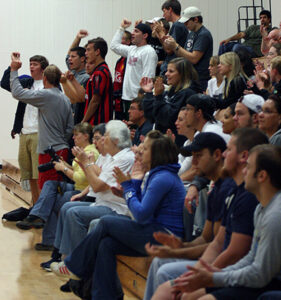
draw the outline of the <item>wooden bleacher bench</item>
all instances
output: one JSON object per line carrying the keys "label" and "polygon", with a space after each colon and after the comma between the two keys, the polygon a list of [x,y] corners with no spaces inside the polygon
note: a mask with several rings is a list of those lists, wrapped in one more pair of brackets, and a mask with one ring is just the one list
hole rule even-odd
{"label": "wooden bleacher bench", "polygon": [[32,200],[31,193],[24,190],[22,188],[20,184],[21,179],[20,172],[20,171],[17,160],[3,160],[2,163],[3,166],[1,176],[0,178],[0,182],[4,185],[6,189],[14,195],[22,200],[29,205],[32,205]]}
{"label": "wooden bleacher bench", "polygon": [[[117,256],[117,269],[122,286],[128,290],[139,299],[143,299],[143,298],[148,270],[152,259],[148,257],[135,257]],[[17,160],[2,160],[3,167],[2,172],[0,176],[0,182],[4,185],[7,190],[23,201],[29,205],[31,205],[31,193],[23,190],[20,184],[20,171]]]}
{"label": "wooden bleacher bench", "polygon": [[152,258],[150,257],[137,257],[117,256],[117,271],[122,285],[139,299],[143,299],[145,288],[148,271]]}

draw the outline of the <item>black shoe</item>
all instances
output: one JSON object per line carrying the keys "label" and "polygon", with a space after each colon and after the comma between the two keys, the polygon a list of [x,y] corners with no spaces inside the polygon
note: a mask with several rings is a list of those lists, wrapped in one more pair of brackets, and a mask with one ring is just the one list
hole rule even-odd
{"label": "black shoe", "polygon": [[77,296],[84,300],[91,300],[91,283],[92,279],[91,278],[87,280],[76,280],[70,279],[69,282],[70,290]]}
{"label": "black shoe", "polygon": [[54,258],[50,259],[49,261],[41,263],[40,265],[41,267],[42,268],[47,271],[51,272],[51,268],[50,267],[51,263],[56,262],[61,262],[61,259],[52,259]]}
{"label": "black shoe", "polygon": [[29,215],[22,221],[18,221],[16,224],[17,227],[24,230],[28,230],[32,228],[34,228],[38,229],[44,227],[44,223],[46,223],[40,218],[35,216]]}
{"label": "black shoe", "polygon": [[35,250],[40,251],[53,251],[54,247],[51,245],[47,245],[40,243],[36,243],[35,246]]}
{"label": "black shoe", "polygon": [[71,292],[70,285],[70,280],[68,281],[60,287],[60,290],[63,292]]}

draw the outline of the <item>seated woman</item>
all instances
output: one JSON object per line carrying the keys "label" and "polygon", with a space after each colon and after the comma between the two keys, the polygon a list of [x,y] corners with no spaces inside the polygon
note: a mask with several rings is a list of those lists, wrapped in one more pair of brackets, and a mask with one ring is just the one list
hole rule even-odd
{"label": "seated woman", "polygon": [[219,70],[221,74],[225,77],[225,84],[224,91],[222,96],[218,98],[213,98],[216,104],[216,109],[223,109],[227,107],[233,103],[236,103],[240,97],[244,95],[244,90],[247,90],[247,80],[249,79],[242,69],[241,63],[239,58],[237,54],[233,52],[228,52],[221,55],[220,58]]}
{"label": "seated woman", "polygon": [[[35,250],[51,250],[54,241],[58,214],[61,207],[65,202],[68,202],[73,195],[78,193],[86,187],[88,186],[88,181],[83,171],[77,162],[74,160],[71,167],[64,161],[60,160],[59,162],[54,162],[54,168],[58,171],[63,172],[63,174],[75,182],[75,184],[65,182],[51,181],[45,182],[38,200],[31,210],[29,216],[22,221],[17,222],[16,226],[22,229],[40,228],[44,226],[42,234],[42,242],[35,245]],[[74,133],[73,137],[75,145],[83,148],[86,153],[93,153],[95,160],[98,156],[98,152],[93,144],[91,144],[92,140],[92,126],[87,123],[79,123],[74,128]]]}
{"label": "seated woman", "polygon": [[[131,179],[130,175],[122,173],[119,168],[115,168],[115,177],[122,186],[127,204],[135,220],[122,217],[108,216],[101,218],[97,225],[63,262],[50,264],[52,269],[59,276],[88,279],[93,278],[91,292],[92,299],[121,299],[123,295],[122,289],[116,273],[116,254],[131,256],[147,256],[144,246],[148,242],[155,242],[153,235],[154,231],[170,232],[182,238],[184,232],[182,215],[185,195],[185,190],[182,182],[177,174],[179,170],[177,148],[170,138],[164,136],[158,131],[150,131],[145,139],[141,164],[135,163]],[[144,183],[142,180],[147,169],[149,174]],[[145,186],[141,192],[141,185]]]}
{"label": "seated woman", "polygon": [[[202,91],[198,82],[198,75],[192,64],[184,58],[175,58],[169,62],[167,72],[166,71],[167,82],[169,86],[169,90],[165,92],[163,82],[161,78],[157,78],[154,85],[152,79],[146,78],[142,78],[140,86],[145,92],[143,100],[143,104],[145,116],[148,119],[153,123],[155,120],[155,128],[163,133],[166,133],[167,129],[171,129],[176,138],[176,144],[181,145],[184,141],[183,139],[179,139],[175,125],[178,114],[181,107],[185,106],[185,102],[191,95]],[[152,92],[154,86],[154,96]]]}
{"label": "seated woman", "polygon": [[[56,231],[56,235],[54,243],[56,249],[52,256],[55,261],[60,260],[61,254],[67,255],[71,253],[74,248],[80,243],[87,234],[89,226],[92,220],[97,219],[108,214],[129,216],[129,210],[124,199],[114,195],[111,190],[111,186],[117,186],[117,183],[112,174],[114,166],[118,166],[122,171],[126,173],[130,171],[134,162],[134,154],[131,150],[131,141],[130,132],[126,124],[118,120],[112,120],[106,124],[106,131],[103,137],[98,137],[98,148],[102,154],[102,164],[100,164],[100,158],[98,158],[98,164],[91,162],[86,154],[82,149],[76,148],[75,150],[81,166],[84,170],[89,183],[93,191],[92,197],[95,197],[95,202],[76,201],[66,203],[62,206]],[[48,270],[51,261],[40,264],[43,268]],[[95,136],[97,137],[96,131]]]}
{"label": "seated woman", "polygon": [[225,83],[223,76],[219,71],[219,68],[218,68],[220,61],[219,56],[212,56],[210,59],[209,68],[210,76],[212,77],[208,82],[208,86],[206,92],[206,94],[211,96],[212,97],[217,97],[222,94],[223,94]]}

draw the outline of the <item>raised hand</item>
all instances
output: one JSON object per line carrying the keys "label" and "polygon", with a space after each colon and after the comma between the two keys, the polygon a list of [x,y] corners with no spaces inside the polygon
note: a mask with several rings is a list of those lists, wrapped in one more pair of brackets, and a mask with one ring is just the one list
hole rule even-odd
{"label": "raised hand", "polygon": [[164,43],[167,49],[170,50],[175,51],[175,50],[177,46],[177,44],[174,38],[170,36],[169,36],[166,38],[165,39]]}
{"label": "raised hand", "polygon": [[83,149],[77,146],[74,146],[72,149],[72,153],[75,157],[75,158],[79,160],[80,164],[78,165],[82,164],[82,165],[86,164],[89,160],[88,156]]}
{"label": "raised hand", "polygon": [[13,52],[11,55],[11,61],[10,68],[11,66],[11,71],[16,71],[21,68],[22,64],[22,63],[20,59],[20,53],[18,52]]}
{"label": "raised hand", "polygon": [[144,91],[144,92],[148,93],[146,92],[152,92],[153,88],[153,81],[152,79],[147,77],[144,77],[141,79],[140,86]]}
{"label": "raised hand", "polygon": [[89,35],[88,31],[84,29],[80,29],[79,32],[78,32],[76,37],[79,39],[81,39],[87,37]]}
{"label": "raised hand", "polygon": [[113,176],[120,185],[122,182],[131,180],[131,177],[129,173],[128,172],[126,176],[124,173],[119,169],[121,168],[115,167],[114,166],[113,172]]}
{"label": "raised hand", "polygon": [[121,23],[121,27],[125,29],[129,27],[132,23],[132,22],[125,18],[124,18]]}
{"label": "raised hand", "polygon": [[154,84],[154,92],[155,96],[160,95],[164,92],[164,88],[163,79],[162,77],[157,77]]}

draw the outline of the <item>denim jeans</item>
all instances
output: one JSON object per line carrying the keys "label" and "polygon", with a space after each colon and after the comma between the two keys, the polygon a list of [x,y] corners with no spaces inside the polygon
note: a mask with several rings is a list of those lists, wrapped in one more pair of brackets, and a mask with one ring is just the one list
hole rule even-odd
{"label": "denim jeans", "polygon": [[[46,222],[42,234],[42,243],[46,245],[53,245],[56,231],[58,215],[60,209],[64,203],[70,201],[71,197],[80,192],[74,189],[74,185],[69,183],[56,181],[46,181],[44,184],[39,197],[37,201],[31,210],[30,215],[34,215],[42,219]],[[58,193],[58,185],[63,192],[62,194]]]}
{"label": "denim jeans", "polygon": [[140,224],[135,221],[123,216],[116,217],[114,216],[103,216],[100,220],[92,232],[88,234],[84,240],[75,248],[71,255],[65,259],[66,266],[75,274],[79,277],[87,279],[92,277],[92,299],[106,300],[110,299],[112,300],[117,299],[122,296],[122,288],[117,276],[116,267],[116,255],[137,256],[146,256],[144,246],[147,242],[156,243],[153,237],[153,232],[158,231],[166,231],[160,224]]}
{"label": "denim jeans", "polygon": [[92,202],[81,202],[79,201],[75,202],[69,202],[64,204],[61,209],[57,226],[55,239],[54,246],[58,249],[61,254],[70,254],[75,247],[80,243],[87,234],[89,226],[92,220],[97,219],[105,215],[111,214],[116,215],[118,214],[112,210],[112,209],[106,206],[91,206]]}
{"label": "denim jeans", "polygon": [[150,300],[158,287],[166,281],[174,279],[178,277],[184,273],[188,270],[186,266],[189,265],[193,265],[198,261],[193,260],[166,258],[159,258],[155,257],[150,266],[147,280],[146,285],[145,294],[143,300]]}
{"label": "denim jeans", "polygon": [[234,51],[232,52],[237,52],[242,48],[247,50],[252,57],[256,57],[257,56],[253,49],[251,47],[247,46],[244,45],[237,42],[229,42],[229,43],[221,45],[219,47],[218,55],[220,55],[224,53]]}
{"label": "denim jeans", "polygon": [[281,300],[281,291],[270,291],[265,293],[264,293],[260,296],[259,296],[258,300]]}

